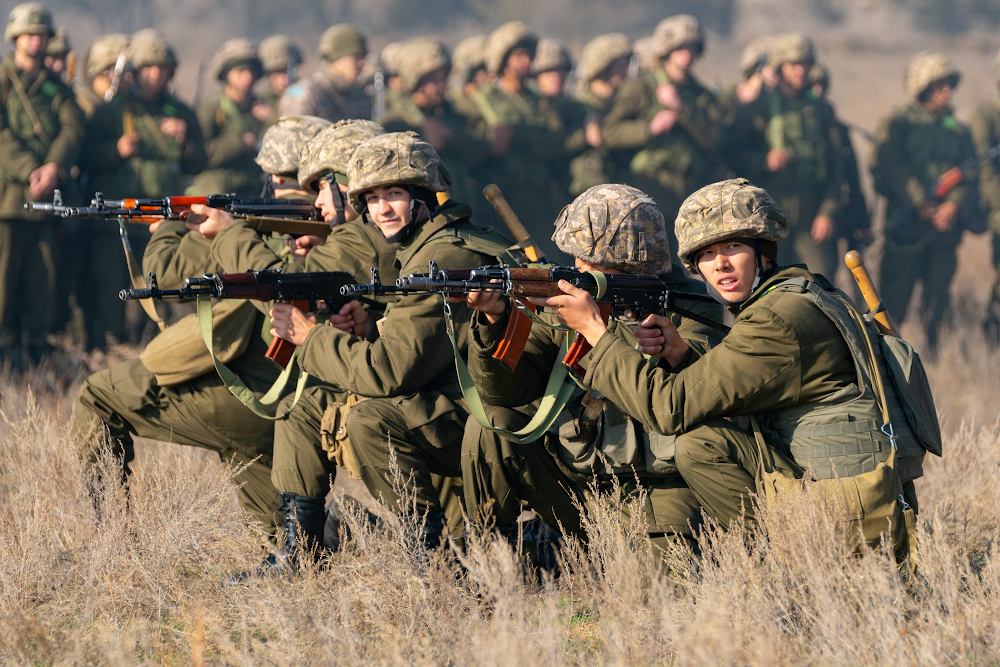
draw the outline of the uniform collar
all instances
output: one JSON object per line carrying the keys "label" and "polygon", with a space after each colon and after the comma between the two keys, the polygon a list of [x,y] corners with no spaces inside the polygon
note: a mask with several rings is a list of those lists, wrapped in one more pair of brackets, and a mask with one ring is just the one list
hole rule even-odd
{"label": "uniform collar", "polygon": [[400,268],[408,264],[410,260],[430,238],[445,228],[467,223],[472,214],[471,208],[465,203],[450,200],[433,211],[431,219],[421,225],[408,240],[402,243],[397,251],[396,260]]}

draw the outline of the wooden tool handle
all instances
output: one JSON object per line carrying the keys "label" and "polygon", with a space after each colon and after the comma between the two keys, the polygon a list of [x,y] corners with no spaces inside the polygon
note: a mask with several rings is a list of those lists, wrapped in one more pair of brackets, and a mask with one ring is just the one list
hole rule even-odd
{"label": "wooden tool handle", "polygon": [[900,337],[898,331],[871,279],[865,267],[859,251],[853,250],[846,254],[845,262],[855,279],[868,308],[874,315],[874,319],[880,331],[884,334]]}
{"label": "wooden tool handle", "polygon": [[488,184],[483,191],[484,195],[497,211],[517,242],[525,246],[525,253],[531,262],[544,262],[545,258],[527,230],[510,207],[498,186],[494,184]]}

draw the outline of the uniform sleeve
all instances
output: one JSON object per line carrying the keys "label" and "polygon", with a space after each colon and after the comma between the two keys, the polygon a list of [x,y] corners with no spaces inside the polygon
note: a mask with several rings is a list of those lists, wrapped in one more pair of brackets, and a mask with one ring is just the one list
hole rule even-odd
{"label": "uniform sleeve", "polygon": [[52,142],[46,155],[45,162],[51,162],[57,164],[63,172],[67,173],[72,166],[77,163],[80,152],[80,144],[83,137],[83,115],[69,87],[62,86],[66,98],[59,106],[58,112],[60,131]]}
{"label": "uniform sleeve", "polygon": [[[987,110],[987,105],[996,106],[991,100],[979,106],[970,120],[970,130],[976,153],[982,159],[989,150],[998,143],[996,123]],[[1000,214],[1000,171],[997,158],[982,162],[979,173],[979,182],[980,192],[992,212]]]}
{"label": "uniform sleeve", "polygon": [[623,85],[603,119],[601,127],[602,143],[608,149],[621,149],[640,148],[652,140],[653,136],[650,130],[650,122],[646,117],[647,105],[645,99],[645,91],[643,83],[638,80],[632,80]]}
{"label": "uniform sleeve", "polygon": [[175,220],[163,220],[147,245],[143,258],[143,269],[145,273],[155,273],[159,287],[163,289],[175,289],[181,287],[186,278],[197,277],[207,273],[218,273],[221,269],[212,257],[210,242],[198,233],[187,230],[183,222]]}
{"label": "uniform sleeve", "polygon": [[0,111],[0,163],[2,167],[3,176],[12,181],[22,184],[27,184],[31,173],[41,165],[37,156],[20,141],[9,125],[6,111]]}
{"label": "uniform sleeve", "polygon": [[[955,203],[963,216],[974,215],[979,212],[978,191],[978,176],[971,175],[955,187],[946,195],[945,200]],[[961,148],[961,157],[959,163],[974,160],[976,156],[976,150],[970,132],[965,127],[956,139],[959,143]]]}
{"label": "uniform sleeve", "polygon": [[315,115],[315,104],[311,94],[303,84],[303,81],[288,88],[283,94],[278,104],[278,116],[292,116]]}
{"label": "uniform sleeve", "polygon": [[822,199],[817,210],[817,216],[826,216],[834,218],[840,210],[842,193],[843,173],[842,167],[843,163],[841,149],[841,137],[833,107],[827,104],[824,108],[824,128],[829,148],[825,155],[826,167],[826,178],[822,188]]}
{"label": "uniform sleeve", "polygon": [[883,122],[876,134],[875,144],[871,166],[876,190],[881,194],[896,202],[909,202],[913,209],[919,209],[927,199],[923,183],[910,167],[910,161],[905,151],[906,123],[902,118],[892,117]]}
{"label": "uniform sleeve", "polygon": [[267,245],[257,232],[251,229],[244,219],[237,219],[217,234],[210,244],[211,255],[223,271],[230,273],[272,268],[281,264],[282,260]]}

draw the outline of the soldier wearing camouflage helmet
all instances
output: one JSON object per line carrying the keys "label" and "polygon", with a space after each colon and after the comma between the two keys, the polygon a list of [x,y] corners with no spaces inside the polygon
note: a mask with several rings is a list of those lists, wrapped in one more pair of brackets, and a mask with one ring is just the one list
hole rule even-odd
{"label": "soldier wearing camouflage helmet", "polygon": [[50,39],[45,50],[44,66],[52,72],[60,76],[67,84],[73,83],[67,79],[67,58],[72,49],[70,45],[66,29],[64,28],[58,28]]}
{"label": "soldier wearing camouflage helmet", "polygon": [[719,100],[724,110],[727,125],[731,124],[739,107],[755,101],[764,90],[774,88],[778,82],[773,68],[768,62],[768,54],[773,36],[765,35],[751,40],[744,48],[740,56],[739,67],[741,78],[739,82],[725,86],[719,94]]}
{"label": "soldier wearing camouflage helmet", "polygon": [[837,128],[835,111],[827,99],[817,99],[812,93],[808,74],[815,61],[815,50],[811,39],[800,33],[784,33],[773,38],[768,55],[768,65],[773,67],[778,78],[777,88],[764,91],[752,102],[740,108],[730,129],[727,156],[735,171],[763,187],[773,196],[788,216],[791,242],[782,246],[781,263],[804,263],[813,271],[829,275],[836,271],[838,230],[835,223],[840,211],[843,179],[840,136]]}
{"label": "soldier wearing camouflage helmet", "polygon": [[[993,262],[996,267],[1000,267],[1000,160],[996,157],[987,160],[989,151],[995,146],[1000,145],[1000,92],[994,90],[994,94],[979,104],[968,122],[976,151],[981,160],[979,174],[980,196],[987,209],[988,228],[992,232],[993,244]],[[984,331],[989,342],[994,345],[1000,344],[1000,277],[993,284],[984,327]],[[997,53],[996,68],[1000,73],[1000,53]]]}
{"label": "soldier wearing camouflage helmet", "polygon": [[[88,120],[92,117],[96,109],[105,103],[104,96],[112,86],[115,76],[115,68],[120,57],[124,56],[128,48],[128,36],[122,33],[110,33],[99,37],[93,42],[84,59],[84,76],[78,76],[72,84],[78,103]],[[118,90],[128,89],[132,79],[132,72],[130,68],[125,67],[123,61],[123,69],[119,76]]]}
{"label": "soldier wearing camouflage helmet", "polygon": [[257,54],[257,45],[245,38],[234,38],[225,42],[214,55],[209,68],[210,76],[224,85],[221,92],[202,103],[197,111],[208,159],[207,169],[196,177],[191,192],[197,194],[233,193],[241,197],[256,197],[261,190],[262,174],[254,159],[260,148],[260,139],[271,117],[272,109],[260,101],[253,92],[254,83],[264,74],[262,64]]}
{"label": "soldier wearing camouflage helmet", "polygon": [[882,298],[897,323],[905,318],[915,285],[922,282],[921,318],[930,348],[936,347],[940,327],[948,314],[950,303],[949,286],[957,268],[957,248],[964,229],[983,232],[977,178],[971,175],[940,200],[931,194],[938,177],[949,169],[975,158],[976,152],[968,127],[957,120],[951,105],[952,92],[961,77],[954,64],[940,53],[925,52],[914,57],[907,67],[904,83],[909,102],[894,110],[878,126],[871,165],[876,191],[885,196],[888,204],[885,227],[885,250],[882,261],[881,280]]}
{"label": "soldier wearing camouflage helmet", "polygon": [[480,86],[491,79],[485,65],[484,48],[487,36],[480,34],[467,37],[456,45],[452,54],[453,67],[449,79],[449,96],[457,111],[468,117],[473,117],[479,114],[472,101],[472,97]]}
{"label": "soldier wearing camouflage helmet", "polygon": [[339,24],[331,27],[321,35],[318,54],[322,62],[318,70],[304,80],[291,85],[282,96],[278,109],[279,115],[314,115],[333,121],[348,119],[371,118],[373,104],[364,89],[358,82],[367,52],[367,39],[353,25]]}
{"label": "soldier wearing camouflage helmet", "polygon": [[[272,311],[275,334],[302,344],[299,362],[311,375],[366,399],[353,406],[347,419],[347,434],[358,472],[373,496],[382,499],[397,513],[409,515],[412,511],[401,501],[388,465],[393,450],[404,481],[417,506],[412,528],[420,531],[421,517],[427,516],[421,537],[428,548],[437,548],[446,523],[439,476],[460,478],[460,440],[468,414],[455,381],[454,359],[438,296],[412,295],[398,298],[378,326],[379,336],[375,338],[374,319],[365,316],[356,302],[346,308],[354,317],[356,336],[340,335],[331,327],[317,327],[299,312],[279,305]],[[469,207],[452,199],[439,206],[435,195],[448,189],[451,177],[432,147],[411,132],[379,135],[358,146],[350,161],[348,172],[350,203],[391,243],[399,243],[393,259],[398,269],[381,278],[425,272],[431,259],[442,269],[470,268],[513,259],[504,255],[507,239],[471,224]],[[279,491],[292,495],[300,506],[320,503],[328,485],[326,471],[299,463],[326,458],[320,436],[322,410],[312,411],[300,403],[276,429],[275,459],[288,461],[288,469],[274,475]],[[453,309],[460,349],[464,355],[470,313],[463,305]],[[319,530],[319,522],[303,528],[306,533]]]}
{"label": "soldier wearing camouflage helmet", "polygon": [[440,41],[425,38],[416,38],[400,45],[397,74],[400,83],[398,90],[390,91],[386,97],[386,113],[381,122],[388,132],[416,131],[426,141],[432,145],[445,164],[453,180],[449,194],[459,200],[479,205],[486,202],[481,195],[482,187],[473,179],[473,173],[490,158],[490,144],[468,131],[468,118],[455,111],[447,97],[447,77],[452,64],[447,49]]}
{"label": "soldier wearing camouflage helmet", "polygon": [[[735,315],[735,325],[716,347],[690,361],[691,349],[667,318],[650,315],[635,331],[637,346],[607,331],[587,293],[573,288],[556,305],[559,322],[582,334],[595,348],[583,383],[658,434],[674,435],[675,465],[708,515],[725,527],[742,520],[748,529],[757,524],[752,495],[762,489],[763,472],[777,472],[786,477],[801,478],[806,470],[816,479],[846,478],[870,472],[889,458],[892,443],[883,430],[888,414],[901,414],[899,399],[892,387],[886,387],[884,399],[871,365],[877,363],[881,377],[888,377],[888,366],[869,351],[880,344],[874,328],[859,323],[861,316],[823,276],[774,263],[777,247],[788,235],[786,215],[766,192],[741,178],[712,184],[692,194],[681,207],[676,224],[682,262],[706,281],[709,290]],[[901,477],[906,503],[917,508],[912,480],[921,475],[924,450],[903,418],[892,419],[896,448],[895,471]],[[651,365],[643,354],[664,358],[670,367]]]}
{"label": "soldier wearing camouflage helmet", "polygon": [[258,52],[267,80],[267,87],[259,93],[258,98],[265,104],[271,107],[273,113],[277,113],[277,108],[281,97],[287,88],[297,80],[297,69],[304,61],[301,51],[288,35],[278,34],[262,40],[258,48]]}
{"label": "soldier wearing camouflage helmet", "polygon": [[38,362],[49,346],[46,340],[52,321],[56,295],[52,288],[55,269],[53,262],[55,222],[52,218],[24,211],[25,202],[51,200],[54,190],[72,184],[71,171],[79,156],[82,133],[81,113],[71,89],[57,76],[44,67],[45,49],[54,32],[51,14],[40,3],[28,2],[12,8],[5,30],[6,41],[13,43],[13,52],[0,62],[0,78],[4,82],[0,122],[4,129],[0,136],[0,317],[0,354],[20,369],[27,360]]}
{"label": "soldier wearing camouflage helmet", "polygon": [[704,51],[704,35],[698,21],[690,15],[678,15],[667,18],[658,25],[653,36],[653,68],[623,85],[602,122],[603,146],[617,158],[616,173],[626,182],[639,188],[653,197],[663,211],[670,229],[680,202],[692,191],[720,177],[721,162],[717,154],[723,117],[716,98],[695,76],[691,68]]}
{"label": "soldier wearing camouflage helmet", "polygon": [[[628,417],[612,402],[578,388],[569,400],[561,428],[545,433],[539,441],[519,445],[481,426],[475,419],[467,422],[462,459],[467,511],[473,523],[496,527],[501,534],[516,540],[522,500],[553,528],[586,540],[579,507],[587,504],[587,486],[596,478],[603,494],[621,488],[627,497],[645,489],[650,537],[661,547],[672,538],[690,539],[700,522],[698,501],[676,471],[671,452],[672,438],[662,438]],[[555,242],[584,271],[658,275],[673,288],[705,294],[702,283],[687,279],[679,266],[672,268],[665,219],[654,201],[638,189],[624,185],[602,184],[589,189],[563,210],[556,221]],[[549,369],[559,363],[564,331],[533,325],[524,355],[511,374],[490,358],[503,336],[510,304],[493,294],[471,294],[467,302],[480,313],[472,322],[469,369],[493,425],[516,431],[526,425],[544,391]],[[668,314],[694,352],[671,370],[676,372],[718,343],[720,333],[684,317]],[[637,343],[627,319],[610,322],[611,335],[631,346]],[[682,305],[721,322],[722,308],[718,304],[686,303]],[[551,325],[558,322],[548,307],[540,317]]]}

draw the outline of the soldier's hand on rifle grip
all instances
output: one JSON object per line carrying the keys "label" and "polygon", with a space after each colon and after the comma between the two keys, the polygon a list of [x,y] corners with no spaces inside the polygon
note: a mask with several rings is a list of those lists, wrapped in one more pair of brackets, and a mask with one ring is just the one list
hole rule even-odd
{"label": "soldier's hand on rifle grip", "polygon": [[532,297],[528,299],[533,304],[551,309],[562,324],[582,335],[591,346],[595,346],[607,330],[607,324],[601,314],[597,304],[587,291],[578,288],[566,281],[560,280],[557,287],[565,294],[557,296],[544,298]]}
{"label": "soldier's hand on rifle grip", "polygon": [[644,354],[664,359],[672,366],[678,365],[683,359],[690,347],[682,340],[676,328],[670,319],[660,315],[653,314],[646,317],[634,331],[637,341],[638,350]]}
{"label": "soldier's hand on rifle grip", "polygon": [[318,324],[315,316],[311,313],[304,313],[290,304],[276,303],[273,308],[269,311],[272,327],[270,331],[271,335],[290,342],[296,345],[302,345],[311,329]]}
{"label": "soldier's hand on rifle grip", "polygon": [[209,207],[201,204],[193,204],[191,207],[191,212],[203,219],[200,221],[187,221],[186,225],[188,229],[199,232],[207,239],[212,239],[227,226],[233,222],[233,218],[226,211]]}

